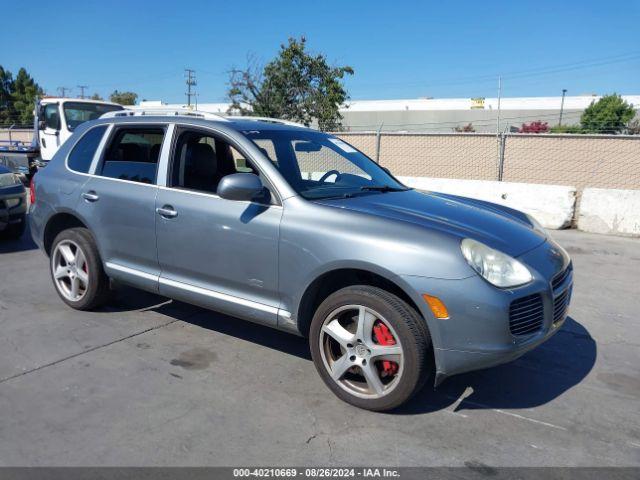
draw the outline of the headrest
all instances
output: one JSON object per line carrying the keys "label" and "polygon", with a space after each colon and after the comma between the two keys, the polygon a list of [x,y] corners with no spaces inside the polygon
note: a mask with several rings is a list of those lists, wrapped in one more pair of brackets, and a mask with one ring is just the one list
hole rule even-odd
{"label": "headrest", "polygon": [[142,150],[138,144],[132,143],[123,143],[118,146],[119,152],[119,156],[121,161],[137,162],[141,162],[145,161]]}

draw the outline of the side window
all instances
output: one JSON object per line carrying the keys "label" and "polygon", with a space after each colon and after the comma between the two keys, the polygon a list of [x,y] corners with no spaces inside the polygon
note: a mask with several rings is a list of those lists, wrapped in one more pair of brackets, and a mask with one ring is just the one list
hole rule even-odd
{"label": "side window", "polygon": [[103,159],[102,166],[98,174],[105,177],[113,178],[151,184],[155,184],[160,150],[165,133],[164,128],[148,128],[132,127],[118,129],[114,135]]}
{"label": "side window", "polygon": [[87,173],[89,169],[96,150],[107,128],[106,126],[100,126],[91,129],[76,143],[68,157],[68,167],[72,170],[83,173]]}
{"label": "side window", "polygon": [[44,119],[46,128],[57,130],[61,129],[60,128],[60,117],[59,113],[58,104],[46,104],[44,111]]}
{"label": "side window", "polygon": [[278,164],[277,160],[277,156],[274,144],[272,140],[268,139],[254,139],[253,142],[269,160],[273,163],[277,165]]}
{"label": "side window", "polygon": [[170,179],[170,186],[209,193],[216,193],[218,184],[224,176],[235,173],[257,173],[257,171],[245,157],[245,156],[226,141],[210,134],[199,131],[192,131],[186,130],[179,134],[173,155]]}

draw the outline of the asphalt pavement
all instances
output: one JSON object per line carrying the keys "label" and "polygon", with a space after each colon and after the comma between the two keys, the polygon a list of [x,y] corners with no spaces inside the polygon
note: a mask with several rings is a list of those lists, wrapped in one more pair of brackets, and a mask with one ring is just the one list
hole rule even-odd
{"label": "asphalt pavement", "polygon": [[569,317],[561,331],[547,343],[511,364],[450,378],[435,391],[430,385],[400,411],[384,414],[362,411],[339,401],[323,384],[310,361],[307,340],[129,288],[121,288],[108,308],[88,313],[71,310],[58,298],[50,281],[46,258],[25,235],[20,241],[0,241],[0,466],[76,466],[257,465],[462,466],[640,466],[640,240],[589,234],[571,230],[551,233],[574,257],[575,287]]}

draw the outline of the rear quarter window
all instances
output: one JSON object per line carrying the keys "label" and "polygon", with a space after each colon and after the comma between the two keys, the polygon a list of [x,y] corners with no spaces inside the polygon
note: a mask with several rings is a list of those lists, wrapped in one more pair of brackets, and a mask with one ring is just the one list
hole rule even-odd
{"label": "rear quarter window", "polygon": [[93,128],[86,132],[73,148],[68,158],[67,165],[71,170],[82,173],[88,173],[91,164],[97,148],[101,141],[108,126],[99,126]]}

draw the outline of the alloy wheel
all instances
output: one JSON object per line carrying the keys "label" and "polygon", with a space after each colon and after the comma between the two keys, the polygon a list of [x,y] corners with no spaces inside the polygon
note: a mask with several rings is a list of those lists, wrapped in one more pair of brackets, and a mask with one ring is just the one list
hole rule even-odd
{"label": "alloy wheel", "polygon": [[85,254],[75,241],[67,240],[63,240],[57,244],[51,257],[51,267],[55,285],[59,292],[68,300],[76,302],[82,299],[88,290],[89,284],[88,266]]}
{"label": "alloy wheel", "polygon": [[403,372],[404,358],[403,350],[399,337],[386,319],[371,308],[361,305],[347,305],[334,310],[324,321],[319,335],[320,349],[324,365],[334,382],[351,394],[363,398],[379,398],[388,394],[396,387]]}

